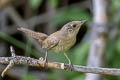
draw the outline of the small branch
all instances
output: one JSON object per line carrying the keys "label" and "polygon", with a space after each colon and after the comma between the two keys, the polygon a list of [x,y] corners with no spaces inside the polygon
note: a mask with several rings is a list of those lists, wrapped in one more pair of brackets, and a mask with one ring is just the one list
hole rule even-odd
{"label": "small branch", "polygon": [[[1,75],[3,78],[4,76],[9,69],[13,66],[14,66],[14,64],[13,60],[10,60],[9,64],[8,65],[4,70]],[[15,53],[13,47],[11,46],[10,48],[11,54],[13,58],[15,57]]]}
{"label": "small branch", "polygon": [[10,46],[10,48],[11,56],[13,57],[17,56],[15,54],[15,52],[12,46]]}
{"label": "small branch", "polygon": [[12,59],[6,68],[5,68],[1,75],[3,78],[4,76],[9,69],[14,65],[13,61]]}
{"label": "small branch", "polygon": [[[18,65],[16,64],[23,65],[27,65],[37,67],[43,67],[44,65],[44,63],[43,58],[37,59],[32,58],[28,57],[20,56],[15,56],[14,51],[14,50],[12,47],[10,48],[11,50],[12,57],[0,57],[0,64],[8,64],[8,65],[2,73],[1,76],[3,77],[8,70],[14,65]],[[113,75],[120,76],[120,69],[112,68],[104,68],[90,67],[83,66],[73,65],[73,69],[71,70],[79,72],[91,73],[100,74]],[[56,62],[47,62],[49,63],[45,66],[49,68],[60,69],[69,70],[69,65],[67,64]]]}

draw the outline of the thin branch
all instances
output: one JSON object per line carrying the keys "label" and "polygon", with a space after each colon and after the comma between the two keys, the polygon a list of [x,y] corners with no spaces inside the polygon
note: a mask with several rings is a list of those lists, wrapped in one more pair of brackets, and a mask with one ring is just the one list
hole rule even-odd
{"label": "thin branch", "polygon": [[[12,64],[16,65],[20,64],[18,65],[27,65],[37,67],[43,67],[44,66],[44,62],[42,58],[38,59],[30,58],[31,57],[17,56],[14,56],[10,57],[0,57],[0,64],[8,64],[7,69],[6,67],[2,74],[2,76],[4,76],[6,72],[7,70],[8,72],[8,69],[12,68],[8,66],[12,65],[11,64],[11,60],[12,62]],[[112,68],[104,68],[90,67],[75,65],[73,65],[73,69],[71,70],[78,72],[92,73],[99,74],[113,75],[120,76],[120,69]],[[60,69],[69,70],[69,65],[67,64],[56,62],[47,62],[49,63],[45,66],[49,68]],[[11,54],[13,54],[14,50],[15,49],[11,48]]]}
{"label": "thin branch", "polygon": [[13,61],[12,59],[6,68],[5,68],[1,75],[3,78],[4,76],[8,70],[12,67],[13,67],[14,64]]}
{"label": "thin branch", "polygon": [[[9,64],[8,65],[4,70],[1,75],[3,78],[4,76],[9,69],[14,66],[14,64],[13,60],[10,60]],[[15,57],[15,53],[13,47],[11,45],[10,49],[12,58],[13,57],[14,58]]]}

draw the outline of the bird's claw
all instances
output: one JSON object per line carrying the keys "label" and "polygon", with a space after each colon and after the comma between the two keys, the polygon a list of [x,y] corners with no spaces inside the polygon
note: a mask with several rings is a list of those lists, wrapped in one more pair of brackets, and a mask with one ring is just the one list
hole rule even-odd
{"label": "bird's claw", "polygon": [[71,62],[69,64],[69,70],[72,71],[73,70],[73,66]]}
{"label": "bird's claw", "polygon": [[43,57],[40,57],[39,59],[40,63],[42,61],[43,63],[43,67],[46,67],[48,62],[46,58],[45,60]]}
{"label": "bird's claw", "polygon": [[48,62],[47,59],[44,59],[43,63],[44,61],[43,66],[44,67],[46,67]]}
{"label": "bird's claw", "polygon": [[40,56],[39,61],[43,61],[43,57],[41,57]]}

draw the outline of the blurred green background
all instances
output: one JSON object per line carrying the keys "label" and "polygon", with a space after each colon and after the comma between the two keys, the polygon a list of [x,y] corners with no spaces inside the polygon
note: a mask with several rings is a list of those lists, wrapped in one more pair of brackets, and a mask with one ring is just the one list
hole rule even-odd
{"label": "blurred green background", "polygon": [[[9,48],[11,44],[15,49],[16,53],[16,55],[29,56],[35,58],[43,57],[45,55],[44,53],[45,51],[41,49],[38,41],[29,36],[28,36],[17,30],[18,27],[25,27],[31,29],[35,31],[42,32],[48,34],[48,35],[58,30],[66,23],[70,21],[77,20],[81,20],[88,19],[88,23],[87,21],[81,28],[77,36],[77,42],[67,53],[74,65],[87,65],[88,56],[90,45],[90,43],[91,39],[90,39],[92,24],[93,17],[91,0],[10,0],[5,0],[9,2],[7,2],[4,4],[0,3],[0,56],[10,56],[10,53]],[[112,68],[120,68],[120,25],[120,0],[110,0],[108,7],[108,24],[110,27],[110,31],[108,35],[107,47],[105,53],[105,57],[106,61],[105,63],[105,67]],[[44,68],[40,68],[25,66],[15,66],[16,71],[14,68],[9,72],[13,72],[13,75],[9,73],[5,76],[5,80],[84,80],[85,76],[85,74],[83,73],[60,70],[50,69]],[[56,53],[52,51],[49,51],[49,55],[48,60],[68,63],[66,59],[63,54]],[[104,75],[105,80],[120,80],[120,76],[108,76]],[[2,67],[0,71],[2,72]]]}

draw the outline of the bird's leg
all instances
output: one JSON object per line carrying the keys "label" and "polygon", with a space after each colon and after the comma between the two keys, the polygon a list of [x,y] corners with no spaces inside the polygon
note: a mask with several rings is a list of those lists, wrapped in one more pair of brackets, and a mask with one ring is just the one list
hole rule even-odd
{"label": "bird's leg", "polygon": [[71,71],[73,68],[72,62],[71,61],[65,52],[64,51],[64,56],[68,59],[69,63],[69,67]]}
{"label": "bird's leg", "polygon": [[44,68],[47,64],[48,62],[47,59],[48,55],[48,51],[47,49],[44,60],[44,64],[43,66]]}

